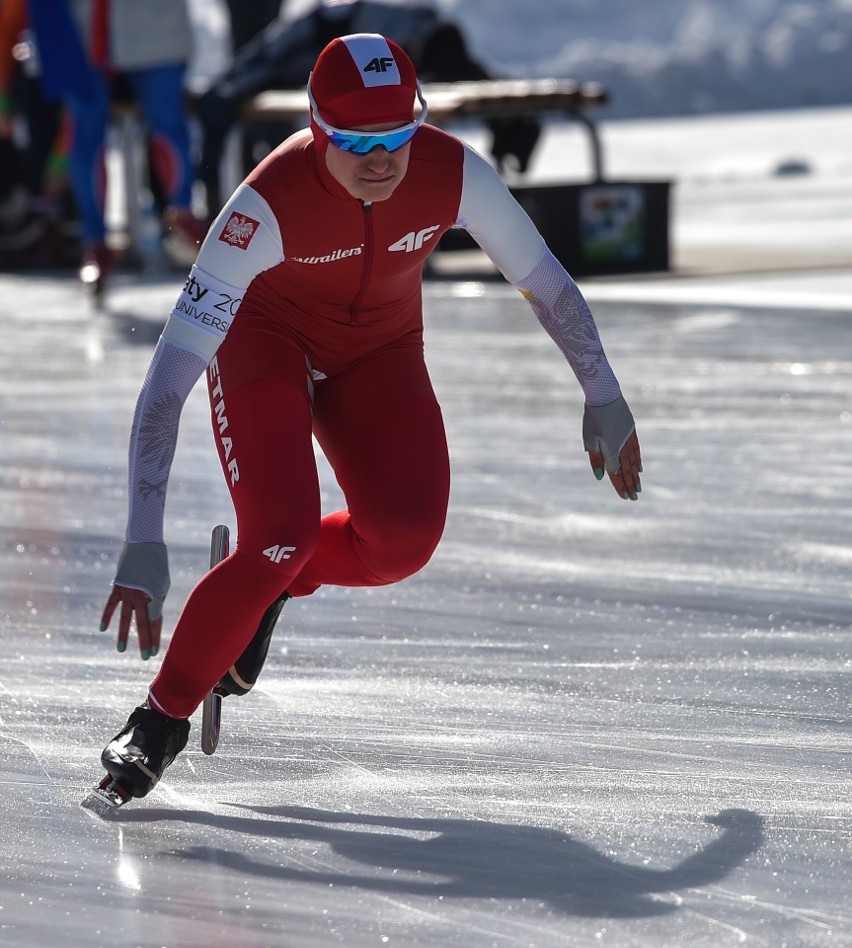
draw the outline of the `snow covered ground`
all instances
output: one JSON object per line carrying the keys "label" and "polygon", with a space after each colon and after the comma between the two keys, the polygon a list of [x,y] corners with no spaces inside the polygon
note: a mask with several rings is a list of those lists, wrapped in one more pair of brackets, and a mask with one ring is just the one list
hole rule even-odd
{"label": "snow covered ground", "polygon": [[525,0],[522,7],[523,29],[518,29],[519,5],[501,0],[481,0],[476,4],[455,0],[439,0],[438,6],[462,24],[474,51],[493,69],[520,76],[563,76],[601,81],[613,94],[612,114],[621,117],[650,116],[849,104],[852,72],[852,7],[847,0],[706,0],[607,0]]}
{"label": "snow covered ground", "polygon": [[[766,109],[849,105],[852,85],[852,6],[848,0],[655,0],[606,0],[524,0],[523,5],[505,0],[434,0],[434,5],[463,28],[472,52],[495,73],[525,77],[564,77],[602,82],[612,93],[611,115],[624,118]],[[204,48],[210,51],[210,35],[221,35],[224,0],[191,0],[205,34]],[[316,6],[317,0],[284,0],[283,8],[289,17]],[[421,4],[423,0],[389,0],[401,4]]]}
{"label": "snow covered ground", "polygon": [[[640,120],[611,120],[603,110],[598,117],[605,180],[611,181],[671,181],[671,214],[672,264],[679,272],[783,269],[802,265],[847,266],[852,259],[852,158],[845,143],[852,137],[852,107],[768,111]],[[589,136],[581,124],[563,120],[547,121],[527,175],[517,179],[518,184],[545,184],[591,181],[593,170]],[[487,155],[489,141],[480,126],[453,129]],[[791,167],[799,173],[783,173]]]}
{"label": "snow covered ground", "polygon": [[[20,946],[459,946],[844,946],[852,943],[852,833],[849,825],[852,517],[848,499],[852,462],[852,267],[848,266],[850,178],[839,147],[817,149],[832,168],[797,178],[770,174],[788,148],[755,154],[768,136],[809,149],[818,115],[776,115],[785,125],[745,145],[747,124],[649,122],[613,131],[609,162],[621,174],[677,174],[676,251],[693,261],[666,276],[584,280],[606,347],[637,418],[646,469],[640,502],[626,504],[592,477],[580,446],[580,393],[558,353],[512,289],[492,280],[429,282],[425,292],[430,363],[452,443],[454,484],[446,538],[426,570],[395,588],[327,590],[286,607],[266,673],[252,696],[226,702],[223,742],[213,758],[202,755],[196,737],[153,794],[100,822],[78,803],[99,772],[99,751],[142,697],[156,663],[115,653],[113,637],[96,631],[123,528],[126,438],[134,399],[157,334],[183,275],[120,278],[103,313],[93,313],[73,279],[48,275],[0,275],[6,311],[0,361],[0,785],[0,944]],[[168,507],[173,583],[166,627],[205,566],[211,525],[232,520],[199,389],[187,405]],[[322,466],[326,504],[339,502],[338,489]],[[706,174],[728,156],[741,160],[734,172]],[[545,144],[539,175],[555,175]]]}

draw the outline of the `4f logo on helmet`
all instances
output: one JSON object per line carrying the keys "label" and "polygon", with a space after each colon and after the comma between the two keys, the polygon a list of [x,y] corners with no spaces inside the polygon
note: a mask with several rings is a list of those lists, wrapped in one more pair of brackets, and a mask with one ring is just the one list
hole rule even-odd
{"label": "4f logo on helmet", "polygon": [[421,249],[426,241],[430,240],[434,236],[434,232],[438,230],[440,225],[433,225],[416,232],[410,232],[388,247],[388,251],[400,251],[410,253]]}
{"label": "4f logo on helmet", "polygon": [[394,61],[392,57],[375,57],[364,67],[363,72],[371,72],[384,73],[394,66]]}

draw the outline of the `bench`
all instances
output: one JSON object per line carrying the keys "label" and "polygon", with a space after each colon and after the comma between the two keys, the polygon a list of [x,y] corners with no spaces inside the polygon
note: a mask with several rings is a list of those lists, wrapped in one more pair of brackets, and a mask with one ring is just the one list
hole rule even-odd
{"label": "bench", "polygon": [[[590,112],[609,103],[609,95],[600,84],[551,79],[506,79],[423,84],[423,93],[429,108],[428,121],[436,125],[465,121],[537,117],[549,114],[568,117],[581,123],[589,135],[592,173],[591,181],[547,186],[512,184],[510,190],[535,223],[556,257],[575,275],[588,275],[667,270],[669,266],[669,181],[607,181],[604,175],[602,147],[597,124]],[[242,109],[242,122],[305,122],[308,111],[306,90],[262,92]],[[444,250],[464,250],[476,247],[467,233],[453,230],[444,236],[439,246]]]}
{"label": "bench", "polygon": [[[590,112],[609,103],[608,93],[598,84],[552,79],[527,79],[519,80],[482,80],[453,83],[425,83],[422,90],[429,107],[428,121],[436,125],[475,120],[482,121],[551,115],[566,116],[583,124],[591,146],[591,181],[546,186],[510,184],[510,190],[531,217],[555,256],[575,275],[589,275],[668,270],[669,266],[669,181],[607,181],[604,176],[602,148],[597,124]],[[306,90],[271,90],[258,94],[242,108],[239,125],[244,129],[252,124],[307,124],[308,106]],[[441,250],[466,250],[476,246],[464,231],[452,230],[441,239]],[[232,148],[232,161],[224,160],[225,175],[232,177],[223,190],[230,193],[246,172]],[[129,208],[130,245],[138,245],[140,233],[138,209]],[[128,195],[137,193],[132,181],[128,182]]]}
{"label": "bench", "polygon": [[[520,80],[481,80],[452,83],[425,83],[422,91],[428,105],[428,122],[438,125],[471,119],[484,120],[498,118],[530,117],[552,114],[569,116],[581,122],[590,136],[594,177],[597,182],[603,179],[602,149],[596,123],[587,113],[587,109],[608,104],[608,93],[598,83],[578,83],[571,80],[544,79]],[[261,93],[243,107],[241,118],[244,123],[267,121],[299,121],[308,115],[308,102],[305,90],[276,90]]]}

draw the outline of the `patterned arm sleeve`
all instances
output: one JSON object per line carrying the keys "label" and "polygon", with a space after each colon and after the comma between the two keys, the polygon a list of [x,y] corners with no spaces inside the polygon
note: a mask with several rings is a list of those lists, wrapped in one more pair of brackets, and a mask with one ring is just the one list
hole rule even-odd
{"label": "patterned arm sleeve", "polygon": [[545,250],[539,262],[528,275],[514,284],[527,299],[540,323],[562,352],[575,374],[583,390],[586,404],[593,407],[609,404],[621,395],[620,386],[607,360],[594,319],[585,300],[576,284],[549,250]]}
{"label": "patterned arm sleeve", "polygon": [[567,359],[583,390],[586,403],[592,406],[606,405],[620,396],[620,387],[605,355],[592,313],[576,284],[550,251],[530,218],[509,192],[499,175],[484,158],[465,145],[464,183],[457,224],[467,229],[508,281],[518,288],[530,304],[537,318]]}
{"label": "patterned arm sleeve", "polygon": [[179,347],[161,338],[158,344],[136,403],[129,448],[129,516],[125,540],[129,543],[140,542],[163,542],[163,519],[167,485],[176,446],[179,421],[183,406],[192,388],[205,369],[208,362],[199,355]]}
{"label": "patterned arm sleeve", "polygon": [[168,480],[175,452],[180,418],[186,399],[212,358],[237,315],[244,292],[256,275],[283,260],[282,242],[278,225],[266,201],[248,186],[240,187],[214,222],[159,340],[136,404],[129,448],[129,514],[125,540],[129,543],[150,542],[163,543],[163,519]]}

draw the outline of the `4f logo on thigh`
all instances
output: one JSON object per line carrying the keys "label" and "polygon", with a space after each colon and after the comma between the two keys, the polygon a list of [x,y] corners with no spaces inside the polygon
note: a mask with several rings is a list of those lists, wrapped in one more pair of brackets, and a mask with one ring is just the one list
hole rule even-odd
{"label": "4f logo on thigh", "polygon": [[279,564],[282,560],[289,559],[296,548],[292,546],[284,546],[274,545],[264,550],[263,555],[267,557],[274,563]]}

